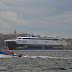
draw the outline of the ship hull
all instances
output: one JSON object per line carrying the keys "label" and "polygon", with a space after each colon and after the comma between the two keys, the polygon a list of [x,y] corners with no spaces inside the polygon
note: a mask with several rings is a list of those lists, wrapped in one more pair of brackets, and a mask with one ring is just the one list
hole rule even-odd
{"label": "ship hull", "polygon": [[55,46],[47,45],[49,46],[43,45],[27,45],[20,47],[16,47],[16,50],[62,50],[62,47],[60,46]]}
{"label": "ship hull", "polygon": [[8,46],[9,50],[62,50],[63,49],[61,45],[42,45],[34,44],[36,45],[32,44],[17,44],[14,42],[7,42],[6,45]]}

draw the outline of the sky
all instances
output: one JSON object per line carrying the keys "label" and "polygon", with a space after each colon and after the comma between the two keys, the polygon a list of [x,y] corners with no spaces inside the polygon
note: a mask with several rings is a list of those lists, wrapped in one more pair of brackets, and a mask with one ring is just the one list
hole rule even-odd
{"label": "sky", "polygon": [[0,0],[0,33],[4,33],[13,32],[16,28],[16,30],[19,34],[20,32],[35,33],[54,33],[52,34],[57,33],[63,33],[61,34],[65,33],[68,34],[66,33],[70,33],[71,37],[72,36],[71,32],[72,34],[72,0]]}

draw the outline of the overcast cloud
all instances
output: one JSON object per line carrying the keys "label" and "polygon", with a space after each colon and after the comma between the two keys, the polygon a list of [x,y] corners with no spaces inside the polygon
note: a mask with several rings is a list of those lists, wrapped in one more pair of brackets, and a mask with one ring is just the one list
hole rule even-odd
{"label": "overcast cloud", "polygon": [[0,0],[0,33],[13,32],[16,28],[17,32],[41,32],[41,33],[44,32],[44,33],[51,32],[57,32],[57,33],[61,32],[59,33],[64,32],[70,32],[68,33],[72,32],[72,0]]}

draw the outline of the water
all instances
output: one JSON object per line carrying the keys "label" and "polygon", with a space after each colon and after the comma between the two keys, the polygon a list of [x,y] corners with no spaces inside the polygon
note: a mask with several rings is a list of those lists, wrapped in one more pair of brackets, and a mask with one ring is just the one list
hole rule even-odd
{"label": "water", "polygon": [[23,57],[19,57],[9,58],[0,58],[0,72],[72,72],[72,50],[14,50],[14,54],[15,53],[23,54]]}

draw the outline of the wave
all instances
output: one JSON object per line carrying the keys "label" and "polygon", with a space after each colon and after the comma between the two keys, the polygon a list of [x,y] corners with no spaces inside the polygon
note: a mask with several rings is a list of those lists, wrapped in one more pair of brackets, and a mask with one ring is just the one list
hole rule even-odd
{"label": "wave", "polygon": [[58,57],[46,56],[29,56],[25,55],[27,56],[23,56],[21,57],[30,58],[40,58],[49,59],[47,58],[51,59],[49,58],[56,59],[72,59],[72,57]]}
{"label": "wave", "polygon": [[0,58],[12,58],[17,56],[6,55],[0,54]]}
{"label": "wave", "polygon": [[[22,59],[23,57],[26,58],[37,58],[50,59],[72,59],[72,57],[59,57],[47,56],[29,56],[26,55],[21,57]],[[17,56],[5,55],[0,55],[0,58],[14,58],[19,56]]]}

